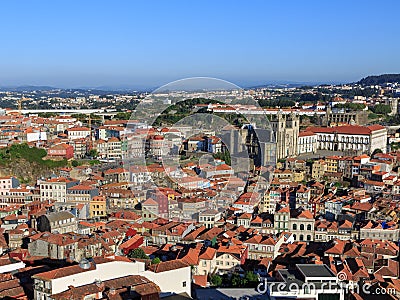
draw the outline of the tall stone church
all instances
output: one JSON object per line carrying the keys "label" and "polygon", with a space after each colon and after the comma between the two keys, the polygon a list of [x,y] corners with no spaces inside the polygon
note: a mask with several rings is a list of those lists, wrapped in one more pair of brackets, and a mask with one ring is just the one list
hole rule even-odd
{"label": "tall stone church", "polygon": [[284,114],[281,112],[279,112],[275,115],[271,115],[270,122],[273,131],[275,135],[277,145],[276,146],[276,158],[281,159],[290,156],[294,156],[298,155],[298,141],[300,121],[298,115],[292,113],[290,114]]}

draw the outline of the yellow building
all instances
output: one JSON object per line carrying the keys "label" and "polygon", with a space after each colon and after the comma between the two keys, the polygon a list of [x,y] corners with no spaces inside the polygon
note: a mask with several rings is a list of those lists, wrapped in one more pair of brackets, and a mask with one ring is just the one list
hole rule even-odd
{"label": "yellow building", "polygon": [[325,173],[326,171],[327,173],[327,165],[325,161],[321,159],[314,162],[312,166],[312,178],[319,181],[322,180]]}
{"label": "yellow building", "polygon": [[106,200],[105,196],[96,196],[91,199],[89,209],[90,218],[103,217],[105,217],[107,213],[106,208]]}
{"label": "yellow building", "polygon": [[296,182],[303,182],[301,181],[305,180],[305,172],[302,170],[296,170],[292,172],[293,174],[293,181]]}
{"label": "yellow building", "polygon": [[327,172],[331,173],[335,173],[338,172],[338,165],[340,157],[338,156],[329,156],[325,158],[325,162],[327,165]]}

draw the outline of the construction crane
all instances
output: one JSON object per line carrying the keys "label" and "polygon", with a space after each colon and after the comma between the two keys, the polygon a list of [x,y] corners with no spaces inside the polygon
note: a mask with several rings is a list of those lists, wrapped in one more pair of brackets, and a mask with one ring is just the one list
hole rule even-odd
{"label": "construction crane", "polygon": [[22,103],[30,99],[24,97],[23,95],[21,98],[17,100],[18,108],[19,113],[21,114],[22,108]]}
{"label": "construction crane", "polygon": [[91,115],[89,112],[88,117],[88,128],[90,129],[89,144],[89,149],[90,151],[93,147],[92,136],[92,128],[91,124],[92,118],[91,120]]}

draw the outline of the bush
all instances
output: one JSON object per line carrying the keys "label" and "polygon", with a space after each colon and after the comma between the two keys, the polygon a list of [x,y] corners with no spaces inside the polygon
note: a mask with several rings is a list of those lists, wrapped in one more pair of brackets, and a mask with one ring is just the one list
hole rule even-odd
{"label": "bush", "polygon": [[151,264],[159,264],[161,262],[160,258],[156,257],[151,261]]}
{"label": "bush", "polygon": [[214,274],[216,275],[211,276],[210,282],[211,282],[213,286],[217,286],[217,287],[222,285],[222,278],[218,275]]}
{"label": "bush", "polygon": [[139,248],[137,248],[132,250],[128,253],[128,257],[132,258],[145,259],[149,259],[149,258],[146,254],[143,249]]}
{"label": "bush", "polygon": [[249,271],[247,272],[246,273],[244,278],[246,282],[249,286],[255,286],[259,281],[257,274],[253,273],[255,272]]}

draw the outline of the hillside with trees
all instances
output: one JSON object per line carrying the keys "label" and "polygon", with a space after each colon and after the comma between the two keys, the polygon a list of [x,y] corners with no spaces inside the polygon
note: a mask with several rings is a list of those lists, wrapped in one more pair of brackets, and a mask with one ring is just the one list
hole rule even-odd
{"label": "hillside with trees", "polygon": [[362,85],[378,85],[388,83],[396,83],[394,82],[400,83],[400,74],[381,74],[383,75],[368,76],[360,80],[358,83]]}
{"label": "hillside with trees", "polygon": [[68,165],[66,160],[52,161],[44,158],[48,155],[44,149],[40,149],[36,147],[31,147],[25,143],[23,144],[15,144],[9,147],[4,148],[0,150],[0,176],[5,176],[11,174],[15,175],[22,183],[33,183],[36,178],[38,178],[49,175],[57,168]]}

